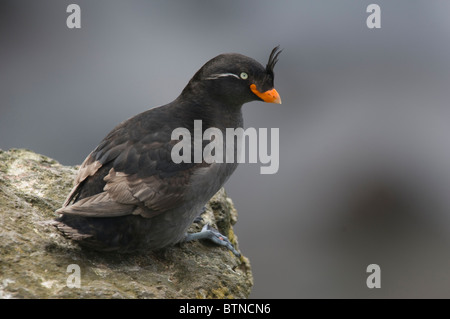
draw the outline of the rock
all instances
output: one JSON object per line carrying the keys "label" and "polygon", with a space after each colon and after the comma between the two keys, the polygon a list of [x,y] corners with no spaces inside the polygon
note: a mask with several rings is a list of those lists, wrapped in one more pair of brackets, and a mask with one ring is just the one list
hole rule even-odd
{"label": "rock", "polygon": [[[70,190],[77,167],[63,166],[54,160],[27,150],[13,149],[9,151],[0,151],[0,298],[248,298],[253,282],[249,260],[244,257],[238,258],[224,248],[203,242],[191,242],[178,245],[159,251],[135,254],[101,253],[82,249],[75,243],[63,237],[50,223],[57,215],[53,212],[59,208]],[[238,244],[232,225],[237,221],[237,214],[230,199],[222,188],[211,200],[203,217],[203,221],[210,223],[229,237],[238,250]],[[192,225],[190,231],[199,231],[204,224],[200,223]],[[79,287],[73,287],[78,282],[73,278],[77,273],[75,267],[79,267]]]}

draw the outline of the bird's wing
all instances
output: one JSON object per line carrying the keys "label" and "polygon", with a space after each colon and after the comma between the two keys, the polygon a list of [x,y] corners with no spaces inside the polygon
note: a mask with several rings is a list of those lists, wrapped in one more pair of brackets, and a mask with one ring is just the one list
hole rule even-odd
{"label": "bird's wing", "polygon": [[[147,134],[138,140],[125,136],[121,136],[120,129],[115,131],[111,132],[86,159],[81,166],[75,181],[75,185],[66,200],[63,206],[57,213],[96,217],[112,217],[133,214],[138,214],[144,217],[152,217],[182,204],[192,174],[209,168],[209,164],[204,163],[185,163],[175,164],[171,158],[171,149],[178,140],[170,140],[170,136],[163,136],[159,133]],[[94,179],[102,182],[103,190],[90,194],[83,191],[91,186],[87,185]]]}

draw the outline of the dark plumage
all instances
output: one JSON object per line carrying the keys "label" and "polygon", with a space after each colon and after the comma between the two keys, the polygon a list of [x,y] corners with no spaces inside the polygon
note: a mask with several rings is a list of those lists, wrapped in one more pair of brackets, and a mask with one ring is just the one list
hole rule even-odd
{"label": "dark plumage", "polygon": [[[83,245],[98,250],[112,250],[129,251],[141,248],[148,249],[158,249],[185,240],[204,238],[200,236],[186,236],[187,229],[211,197],[219,190],[236,168],[237,163],[173,163],[171,156],[172,147],[179,141],[171,140],[171,132],[178,127],[187,128],[194,137],[194,120],[202,120],[202,130],[215,126],[224,132],[226,128],[234,128],[243,126],[241,107],[244,103],[254,100],[281,103],[278,94],[273,87],[273,68],[280,52],[277,47],[272,52],[266,68],[251,58],[238,54],[222,54],[208,61],[192,78],[177,99],[170,103],[139,114],[121,123],[111,131],[89,155],[81,165],[72,190],[58,213],[63,215],[57,220],[56,226],[68,237],[78,241]],[[210,230],[205,230],[208,238],[213,235]]]}

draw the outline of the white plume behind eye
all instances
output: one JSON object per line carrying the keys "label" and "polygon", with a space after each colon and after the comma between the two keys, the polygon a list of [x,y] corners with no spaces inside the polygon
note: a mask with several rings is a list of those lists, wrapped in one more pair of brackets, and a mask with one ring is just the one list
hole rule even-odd
{"label": "white plume behind eye", "polygon": [[232,73],[222,73],[220,74],[213,74],[205,79],[208,80],[212,80],[224,77],[234,77],[238,79],[240,79],[241,78],[237,75]]}

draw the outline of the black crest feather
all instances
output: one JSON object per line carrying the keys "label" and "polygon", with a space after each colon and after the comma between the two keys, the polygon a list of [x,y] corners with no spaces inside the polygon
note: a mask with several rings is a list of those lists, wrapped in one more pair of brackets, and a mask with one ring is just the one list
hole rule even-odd
{"label": "black crest feather", "polygon": [[275,65],[278,61],[278,55],[283,51],[279,49],[279,45],[272,50],[268,62],[266,66],[266,72],[273,77],[274,73],[273,70]]}

